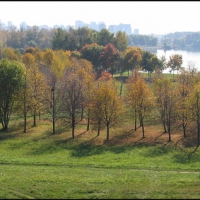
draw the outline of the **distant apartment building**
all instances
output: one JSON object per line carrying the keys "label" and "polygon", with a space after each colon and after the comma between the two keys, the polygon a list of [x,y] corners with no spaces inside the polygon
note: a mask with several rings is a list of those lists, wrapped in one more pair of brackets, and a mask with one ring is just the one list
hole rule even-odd
{"label": "distant apartment building", "polygon": [[81,28],[84,27],[89,27],[89,24],[83,22],[79,20],[77,21],[75,21],[75,29]]}
{"label": "distant apartment building", "polygon": [[99,31],[99,25],[95,22],[91,22],[89,26],[89,28],[94,30]]}
{"label": "distant apartment building", "polygon": [[119,30],[119,26],[117,25],[110,25],[108,28],[108,30],[112,33],[116,34]]}
{"label": "distant apartment building", "polygon": [[0,28],[6,29],[4,28],[6,27],[5,23],[3,23],[0,19]]}
{"label": "distant apartment building", "polygon": [[139,29],[134,29],[134,34],[139,34]]}
{"label": "distant apartment building", "polygon": [[14,26],[12,22],[10,21],[8,21],[8,27]]}
{"label": "distant apartment building", "polygon": [[106,24],[103,22],[99,22],[99,31],[103,30],[101,29],[106,29]]}
{"label": "distant apartment building", "polygon": [[130,24],[122,24],[122,23],[118,25],[110,25],[109,28],[108,28],[110,32],[115,34],[119,31],[120,31],[124,32],[128,35],[132,34],[132,29]]}
{"label": "distant apartment building", "polygon": [[119,27],[120,31],[121,31],[124,32],[122,31],[126,32],[127,35],[131,35],[132,33],[132,31],[131,24],[121,24],[123,23],[119,24]]}

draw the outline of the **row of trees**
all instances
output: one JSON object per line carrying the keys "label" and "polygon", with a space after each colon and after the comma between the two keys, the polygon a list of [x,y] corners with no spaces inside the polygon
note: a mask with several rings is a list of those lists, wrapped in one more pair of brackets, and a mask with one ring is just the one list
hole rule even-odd
{"label": "row of trees", "polygon": [[55,28],[50,29],[40,28],[37,26],[29,27],[26,29],[21,28],[19,29],[13,26],[6,30],[0,26],[0,47],[9,47],[17,49],[23,54],[27,47],[38,47],[42,49],[51,48],[55,50],[61,49],[66,50],[74,51],[75,50],[80,50],[84,45],[89,44],[96,43],[104,46],[109,43],[113,43],[120,51],[124,51],[127,46],[128,42],[128,38],[125,32],[120,31],[115,35],[107,30],[108,29],[103,29],[99,32],[95,30],[85,27],[74,29],[71,27],[67,30],[60,28],[55,29]]}
{"label": "row of trees", "polygon": [[168,46],[181,49],[184,49],[188,47],[192,48],[194,50],[199,50],[200,48],[200,33],[198,32],[174,32],[176,33],[172,33],[165,35],[162,42],[164,46]]}
{"label": "row of trees", "polygon": [[[196,123],[199,147],[200,137],[200,77],[198,73],[182,71],[175,83],[168,79],[163,77],[159,70],[155,71],[154,83],[150,87],[138,73],[138,68],[134,66],[134,61],[131,57],[130,51],[127,56],[133,67],[129,69],[134,73],[129,77],[125,88],[122,93],[120,85],[112,76],[109,72],[103,71],[100,77],[96,76],[95,71],[91,62],[68,51],[59,50],[54,52],[52,49],[41,50],[37,49],[27,49],[26,53],[22,55],[22,61],[13,59],[3,58],[0,62],[0,91],[1,95],[0,106],[0,119],[3,129],[7,130],[11,113],[22,116],[24,120],[24,132],[26,132],[26,127],[27,115],[33,116],[33,126],[36,126],[36,116],[50,115],[52,120],[52,133],[56,134],[56,123],[61,123],[65,125],[70,124],[72,131],[72,138],[75,138],[75,130],[76,124],[87,118],[87,130],[89,130],[91,124],[96,128],[98,136],[103,128],[106,127],[107,139],[109,141],[109,132],[110,128],[122,123],[125,115],[131,113],[136,131],[138,120],[142,129],[143,137],[145,137],[145,118],[152,116],[158,118],[163,125],[164,131],[169,134],[169,141],[171,141],[171,127],[175,125],[182,125],[184,137],[186,137],[186,128],[189,123],[193,124]],[[136,48],[133,54],[136,61],[142,58],[145,53],[140,55],[141,50]],[[106,51],[104,50],[101,56],[104,56]],[[174,56],[180,58],[181,56]]]}
{"label": "row of trees", "polygon": [[134,35],[129,35],[128,38],[128,45],[131,46],[157,46],[158,40],[156,37],[145,35],[136,35],[132,34]]}
{"label": "row of trees", "polygon": [[[180,69],[182,64],[182,56],[177,54],[171,56],[168,62],[166,62],[166,58],[164,56],[159,58],[154,54],[148,51],[145,51],[138,47],[130,47],[126,48],[123,52],[116,48],[114,44],[110,43],[104,46],[100,45],[96,43],[91,43],[93,44],[88,44],[84,45],[80,51],[65,51],[67,52],[75,57],[81,59],[79,58],[85,59],[91,62],[93,66],[94,71],[100,76],[102,71],[105,70],[109,72],[113,75],[116,73],[121,73],[121,77],[125,71],[128,71],[128,76],[130,71],[132,71],[135,69],[139,70],[143,70],[147,72],[149,76],[156,70],[162,71],[169,66],[174,75],[174,71]],[[19,50],[7,47],[5,47],[0,49],[0,58],[7,58],[13,60],[20,61],[22,58],[21,54]],[[32,47],[30,47],[25,50],[25,53],[31,52],[35,49]],[[39,51],[41,49],[35,48]]]}
{"label": "row of trees", "polygon": [[131,35],[127,36],[125,32],[119,31],[115,34],[108,31],[110,30],[104,29],[98,31],[85,27],[74,29],[71,26],[68,30],[60,28],[50,28],[52,29],[41,28],[37,26],[28,26],[26,30],[22,28],[18,29],[14,26],[9,27],[9,29],[5,30],[0,26],[0,47],[11,47],[17,49],[22,53],[24,53],[25,49],[30,46],[35,47],[40,47],[41,49],[52,48],[56,50],[60,49],[73,51],[76,50],[80,50],[84,45],[89,44],[96,43],[100,45],[104,46],[109,43],[113,43],[119,50],[123,52],[128,46],[146,45],[155,46],[157,45],[157,38],[151,36],[143,35]]}

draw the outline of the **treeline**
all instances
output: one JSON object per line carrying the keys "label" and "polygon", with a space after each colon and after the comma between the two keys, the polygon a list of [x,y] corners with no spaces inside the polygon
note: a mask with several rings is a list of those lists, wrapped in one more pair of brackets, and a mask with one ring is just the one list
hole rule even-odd
{"label": "treeline", "polygon": [[158,40],[156,37],[145,35],[136,35],[132,34],[134,35],[129,35],[128,38],[128,45],[131,46],[155,46],[153,47],[157,46]]}
{"label": "treeline", "polygon": [[172,47],[184,49],[187,47],[189,47],[193,49],[194,50],[200,50],[200,32],[174,32],[176,33],[171,33],[166,35],[164,39],[163,37],[163,43],[165,43],[171,46]]}
{"label": "treeline", "polygon": [[[106,129],[106,139],[109,140],[110,127],[115,127],[123,123],[127,116],[132,116],[134,130],[137,130],[138,126],[142,127],[142,137],[145,137],[145,119],[153,117],[155,122],[157,120],[162,124],[164,132],[169,134],[169,141],[171,141],[172,127],[182,126],[183,136],[187,137],[188,127],[193,126],[193,134],[196,129],[197,141],[199,147],[200,139],[200,74],[194,70],[190,71],[186,71],[181,68],[182,60],[181,55],[173,55],[167,63],[163,60],[160,60],[154,55],[147,57],[152,54],[136,47],[130,47],[125,50],[121,57],[119,50],[112,44],[110,43],[102,47],[96,44],[90,45],[86,45],[78,52],[48,49],[42,50],[38,48],[28,48],[23,55],[10,48],[3,48],[2,57],[0,63],[0,121],[4,130],[7,130],[11,115],[22,117],[24,122],[24,132],[26,132],[27,120],[27,116],[32,116],[33,120],[33,126],[36,126],[38,117],[45,116],[51,116],[52,126],[52,133],[56,135],[56,124],[61,124],[65,126],[70,126],[72,131],[72,138],[75,138],[75,133],[76,125],[85,119],[87,131],[92,126],[100,136],[101,130]],[[122,82],[116,80],[108,71],[116,66],[123,71],[131,71],[131,73],[127,80],[125,87]],[[176,76],[173,80],[164,77],[162,73],[163,68],[158,66],[170,65],[172,70],[181,70],[181,74]],[[150,86],[138,71],[147,66],[151,67],[154,66],[152,73],[155,73]],[[98,70],[94,66],[96,54],[90,48],[97,49],[96,53],[102,48],[99,58],[102,62],[102,68],[100,76],[97,72]],[[84,58],[84,53],[88,57]]]}
{"label": "treeline", "polygon": [[55,28],[50,29],[40,28],[38,26],[34,26],[30,27],[29,25],[27,29],[22,28],[18,29],[12,25],[8,30],[6,30],[0,27],[0,47],[9,47],[14,48],[19,50],[22,55],[26,49],[31,46],[32,47],[38,47],[42,49],[51,48],[55,50],[58,49],[69,50],[71,51],[80,50],[84,45],[89,44],[96,43],[104,46],[109,43],[113,43],[120,51],[124,51],[127,46],[133,46],[146,45],[155,46],[157,43],[157,39],[149,36],[143,35],[137,35],[139,36],[133,35],[127,36],[125,32],[118,31],[120,32],[114,34],[105,29],[98,31],[85,27],[74,29],[71,26],[68,30],[60,28],[55,29]]}

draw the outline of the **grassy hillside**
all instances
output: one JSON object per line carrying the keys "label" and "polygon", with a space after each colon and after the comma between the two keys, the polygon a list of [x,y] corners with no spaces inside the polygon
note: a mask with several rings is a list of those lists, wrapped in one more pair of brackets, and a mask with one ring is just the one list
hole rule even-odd
{"label": "grassy hillside", "polygon": [[200,192],[199,186],[200,182],[200,173],[199,169],[200,157],[200,153],[199,148],[194,154],[195,144],[195,134],[190,133],[187,138],[183,138],[182,133],[177,131],[172,134],[172,142],[168,142],[168,135],[163,133],[162,128],[158,125],[146,127],[146,136],[143,140],[140,128],[135,132],[130,122],[116,129],[112,129],[110,135],[110,141],[106,141],[106,134],[103,130],[98,137],[96,131],[91,130],[87,132],[84,122],[77,127],[75,135],[75,139],[71,139],[71,132],[69,128],[57,125],[57,134],[53,136],[50,122],[41,120],[36,127],[31,127],[31,121],[29,121],[27,133],[22,132],[23,129],[21,121],[10,124],[10,130],[6,132],[0,132],[0,179],[1,185],[0,198],[24,198],[28,199],[35,198],[94,198],[200,198]]}

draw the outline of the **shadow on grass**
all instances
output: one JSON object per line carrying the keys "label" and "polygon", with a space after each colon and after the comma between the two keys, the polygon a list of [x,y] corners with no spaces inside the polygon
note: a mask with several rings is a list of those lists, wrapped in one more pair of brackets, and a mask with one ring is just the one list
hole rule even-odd
{"label": "shadow on grass", "polygon": [[164,145],[160,146],[156,146],[148,150],[144,155],[148,157],[156,157],[164,155],[169,153],[173,151],[174,151],[173,147],[167,147]]}
{"label": "shadow on grass", "polygon": [[3,140],[5,140],[18,137],[20,135],[24,132],[23,131],[21,128],[9,128],[6,130],[1,129],[0,132],[0,141]]}

